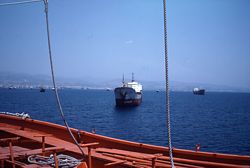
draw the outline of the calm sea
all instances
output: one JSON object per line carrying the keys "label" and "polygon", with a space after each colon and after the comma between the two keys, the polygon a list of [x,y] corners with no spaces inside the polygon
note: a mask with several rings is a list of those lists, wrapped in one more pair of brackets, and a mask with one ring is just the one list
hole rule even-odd
{"label": "calm sea", "polygon": [[[194,149],[195,145],[201,143],[201,151],[209,151],[227,153],[250,155],[250,93],[217,93],[209,92],[204,96],[199,96],[186,92],[171,92],[171,109],[172,145],[177,148]],[[66,118],[70,126],[88,131],[95,129],[97,134],[133,141],[157,145],[167,145],[167,134],[165,104],[165,92],[143,91],[143,102],[140,107],[130,108],[116,108],[115,104],[113,91],[89,90],[59,90],[63,107]],[[41,93],[37,90],[13,89],[15,90],[0,89],[0,111],[17,112],[28,112],[32,118],[62,124],[61,118],[57,109],[53,91],[47,89],[45,93]]]}

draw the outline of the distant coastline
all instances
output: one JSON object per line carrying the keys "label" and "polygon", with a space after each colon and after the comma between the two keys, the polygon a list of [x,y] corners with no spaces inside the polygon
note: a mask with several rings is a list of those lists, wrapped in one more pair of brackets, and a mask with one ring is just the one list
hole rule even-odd
{"label": "distant coastline", "polygon": [[[29,89],[36,89],[42,86],[48,89],[52,89],[52,84],[50,75],[32,75],[28,74],[14,73],[0,72],[0,88]],[[81,89],[85,90],[89,89],[98,90],[105,90],[108,88],[113,89],[121,83],[120,79],[106,80],[101,79],[99,80],[93,80],[95,79],[89,80],[77,79],[63,78],[59,77],[57,80],[58,88],[67,89]],[[193,88],[198,86],[206,89],[207,92],[243,92],[250,93],[250,88],[242,88],[230,86],[211,84],[198,83],[174,81],[170,81],[170,90],[173,91],[189,92],[193,90]],[[140,80],[144,87],[144,90],[163,91],[165,90],[165,81],[146,81]]]}

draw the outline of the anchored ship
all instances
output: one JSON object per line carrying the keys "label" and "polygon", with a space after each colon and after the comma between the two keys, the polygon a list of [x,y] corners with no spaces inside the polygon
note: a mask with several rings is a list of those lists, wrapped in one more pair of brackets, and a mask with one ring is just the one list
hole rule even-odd
{"label": "anchored ship", "polygon": [[204,95],[205,93],[205,89],[195,88],[194,87],[193,92],[195,95]]}
{"label": "anchored ship", "polygon": [[134,75],[132,72],[132,80],[131,82],[125,83],[124,79],[124,75],[123,78],[123,83],[122,87],[119,87],[115,88],[114,92],[115,94],[116,106],[137,106],[141,104],[142,100],[142,85],[135,81],[134,79]]}

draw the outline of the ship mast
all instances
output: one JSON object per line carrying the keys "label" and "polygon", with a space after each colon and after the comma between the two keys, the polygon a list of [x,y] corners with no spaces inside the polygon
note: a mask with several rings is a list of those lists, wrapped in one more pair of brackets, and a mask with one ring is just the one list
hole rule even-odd
{"label": "ship mast", "polygon": [[123,80],[122,78],[123,88],[125,86],[125,82],[124,75],[123,73]]}
{"label": "ship mast", "polygon": [[134,79],[134,73],[132,73],[132,82],[136,81]]}

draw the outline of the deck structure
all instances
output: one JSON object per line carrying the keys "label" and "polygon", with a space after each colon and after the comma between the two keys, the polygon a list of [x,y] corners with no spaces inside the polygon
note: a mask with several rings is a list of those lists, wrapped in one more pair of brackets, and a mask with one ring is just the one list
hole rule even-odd
{"label": "deck structure", "polygon": [[[33,155],[48,156],[53,155],[55,162],[60,154],[64,154],[76,158],[80,161],[77,167],[100,168],[108,167],[123,168],[121,167],[154,168],[159,167],[166,168],[171,167],[168,155],[168,148],[164,147],[145,144],[121,140],[99,135],[97,134],[75,129],[71,129],[75,137],[85,153],[84,159],[80,151],[71,139],[65,127],[60,125],[27,118],[25,119],[18,117],[0,114],[0,168],[10,167],[17,168],[21,167],[25,168],[44,167],[51,167],[51,165],[41,165],[27,162],[27,158]],[[250,156],[244,156],[224,154],[178,149],[174,148],[173,153],[175,165],[177,167],[196,168],[206,167],[227,168],[250,168]],[[55,163],[52,167],[60,167],[59,163]]]}

